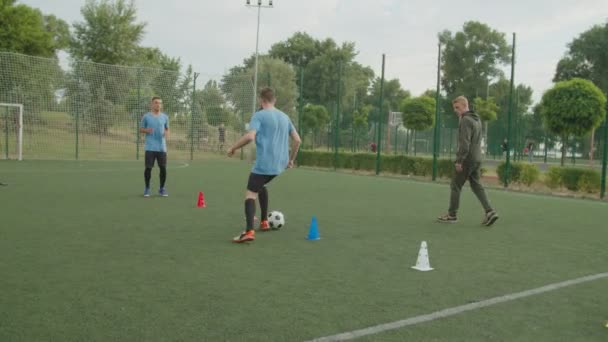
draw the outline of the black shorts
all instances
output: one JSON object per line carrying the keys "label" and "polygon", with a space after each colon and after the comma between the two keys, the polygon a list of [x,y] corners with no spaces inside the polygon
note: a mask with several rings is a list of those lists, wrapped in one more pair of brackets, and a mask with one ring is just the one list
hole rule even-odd
{"label": "black shorts", "polygon": [[277,176],[275,175],[263,175],[252,173],[250,173],[247,186],[247,190],[248,190],[255,193],[259,193],[264,187],[267,184],[271,181]]}
{"label": "black shorts", "polygon": [[148,168],[152,168],[154,167],[155,159],[157,162],[159,167],[166,167],[167,163],[167,153],[165,152],[149,151],[145,151],[145,167]]}

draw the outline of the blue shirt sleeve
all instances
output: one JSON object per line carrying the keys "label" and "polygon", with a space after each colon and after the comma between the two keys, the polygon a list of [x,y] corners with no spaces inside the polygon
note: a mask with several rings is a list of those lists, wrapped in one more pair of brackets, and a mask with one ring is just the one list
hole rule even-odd
{"label": "blue shirt sleeve", "polygon": [[251,119],[249,126],[249,130],[254,130],[257,132],[260,130],[261,126],[261,121],[258,115],[256,114],[254,114]]}
{"label": "blue shirt sleeve", "polygon": [[165,123],[164,127],[165,129],[169,129],[169,119],[168,115],[165,114]]}
{"label": "blue shirt sleeve", "polygon": [[295,132],[295,127],[292,122],[293,121],[289,120],[289,129],[288,133],[291,134],[294,130]]}
{"label": "blue shirt sleeve", "polygon": [[147,115],[144,115],[141,122],[141,128],[148,128],[147,117]]}

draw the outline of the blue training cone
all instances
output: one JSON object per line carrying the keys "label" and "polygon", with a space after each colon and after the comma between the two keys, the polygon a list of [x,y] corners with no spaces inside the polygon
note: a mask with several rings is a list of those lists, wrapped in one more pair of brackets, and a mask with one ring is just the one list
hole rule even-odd
{"label": "blue training cone", "polygon": [[319,240],[320,238],[318,227],[317,218],[314,216],[313,215],[311,222],[308,237],[307,235],[307,240]]}

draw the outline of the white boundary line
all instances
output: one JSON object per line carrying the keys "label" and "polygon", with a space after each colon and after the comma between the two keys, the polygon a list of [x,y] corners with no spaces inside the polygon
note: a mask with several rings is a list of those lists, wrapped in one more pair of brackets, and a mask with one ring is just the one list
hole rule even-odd
{"label": "white boundary line", "polygon": [[537,288],[487,299],[482,301],[445,309],[428,314],[416,316],[406,319],[378,325],[352,331],[329,336],[317,338],[308,342],[320,342],[341,341],[350,340],[361,337],[381,333],[387,331],[431,321],[459,314],[465,312],[479,309],[494,305],[519,299],[560,289],[566,287],[572,286],[605,278],[608,278],[608,272],[587,276],[551,284]]}

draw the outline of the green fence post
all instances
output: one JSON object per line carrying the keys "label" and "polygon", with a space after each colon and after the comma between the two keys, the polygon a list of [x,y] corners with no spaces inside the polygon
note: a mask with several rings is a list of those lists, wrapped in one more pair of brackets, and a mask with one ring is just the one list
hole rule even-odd
{"label": "green fence post", "polygon": [[199,75],[200,74],[195,72],[193,76],[192,100],[191,115],[191,132],[190,136],[191,140],[190,158],[191,162],[193,160],[194,148],[194,129],[196,105],[196,81]]}
{"label": "green fence post", "polygon": [[510,151],[513,144],[511,137],[512,124],[513,104],[514,83],[515,63],[516,39],[516,34],[513,32],[512,58],[511,63],[511,71],[510,90],[509,101],[507,135],[507,143],[506,160],[504,186],[508,187],[509,182],[510,178]]}
{"label": "green fence post", "polygon": [[450,161],[452,159],[453,135],[453,130],[450,126],[449,131],[450,135],[449,142],[449,157]]}
{"label": "green fence post", "polygon": [[341,99],[341,89],[342,67],[342,61],[338,61],[338,76],[337,93],[336,116],[335,128],[334,132],[335,136],[334,138],[335,144],[334,165],[334,169],[337,169],[338,165],[340,137],[340,121]]}
{"label": "green fence post", "polygon": [[5,159],[8,160],[9,158],[9,109],[7,106],[5,109]]}
{"label": "green fence post", "polygon": [[574,137],[572,144],[572,164],[575,165],[576,165],[576,140]]}
{"label": "green fence post", "polygon": [[607,167],[608,161],[608,112],[606,118],[604,122],[604,134],[603,153],[602,166],[601,185],[600,198],[605,198],[606,188]]}
{"label": "green fence post", "polygon": [[381,138],[382,132],[381,128],[382,124],[383,102],[384,83],[385,69],[385,53],[382,57],[381,81],[380,92],[379,108],[377,118],[377,146],[376,169],[376,175],[379,175],[381,166]]}
{"label": "green fence post", "polygon": [[355,136],[354,123],[351,122],[351,152],[355,153]]}
{"label": "green fence post", "polygon": [[547,134],[545,131],[545,164],[547,164],[547,154],[549,150],[549,146],[548,148],[549,143],[549,139],[547,138]]}
{"label": "green fence post", "polygon": [[135,119],[136,139],[136,160],[139,160],[140,143],[141,135],[139,131],[139,126],[140,124],[138,119],[141,114],[142,109],[141,108],[141,68],[137,68],[137,73],[137,115],[135,115]]}
{"label": "green fence post", "polygon": [[79,118],[80,114],[78,110],[79,109],[76,109],[75,118],[75,159],[78,160],[79,158]]}
{"label": "green fence post", "polygon": [[394,155],[397,155],[398,151],[398,146],[397,148],[398,140],[398,125],[395,125],[394,140],[394,144],[393,148],[394,152]]}
{"label": "green fence post", "polygon": [[441,69],[440,71],[441,63],[441,44],[439,41],[438,46],[438,51],[437,74],[436,92],[435,125],[434,129],[433,150],[433,161],[432,180],[435,181],[437,176],[437,162],[439,150],[440,128],[440,91],[440,83]]}
{"label": "green fence post", "polygon": [[[300,66],[300,79],[298,105],[298,129],[299,133],[301,136],[302,146],[304,146],[304,138],[305,134],[302,128],[302,122],[303,98],[303,91],[304,73],[303,75],[304,70],[302,66]],[[299,153],[297,157],[296,155],[296,160],[298,160]]]}

